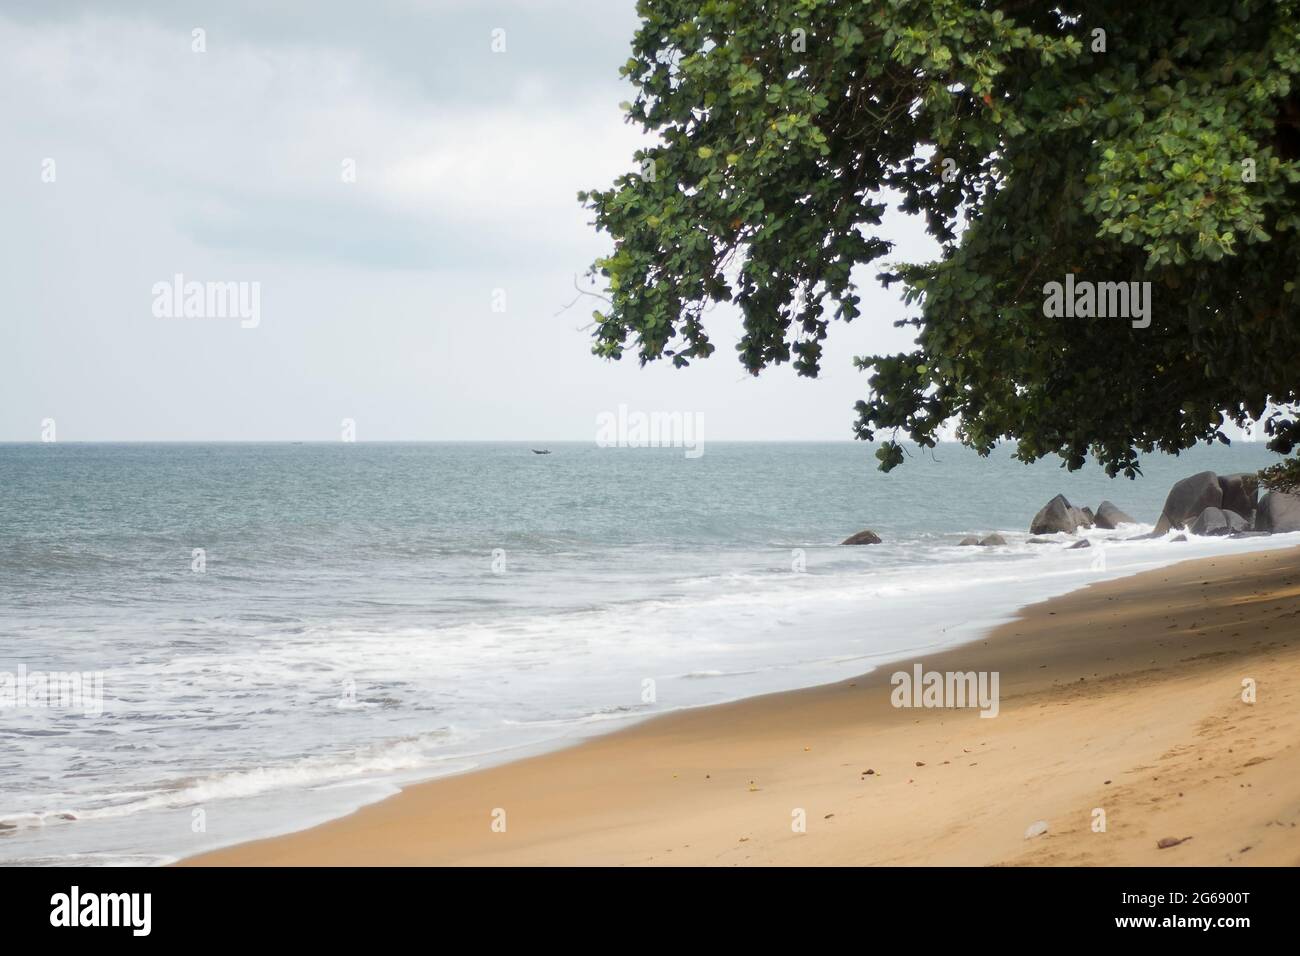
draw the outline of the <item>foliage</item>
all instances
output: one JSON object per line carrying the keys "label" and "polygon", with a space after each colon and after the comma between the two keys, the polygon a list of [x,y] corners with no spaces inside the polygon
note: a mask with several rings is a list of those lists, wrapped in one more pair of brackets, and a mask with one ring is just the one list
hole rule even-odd
{"label": "foliage", "polygon": [[[932,447],[944,420],[958,418],[958,438],[985,454],[1009,438],[1023,461],[1058,454],[1072,470],[1091,452],[1112,473],[1137,474],[1140,452],[1176,451],[1223,436],[1222,422],[1264,417],[1272,448],[1288,453],[1300,440],[1300,427],[1285,409],[1300,391],[1300,161],[1300,0],[1181,0],[1175,3],[1001,0],[639,0],[640,25],[623,71],[638,90],[627,117],[656,137],[612,188],[580,194],[614,247],[592,270],[603,278],[611,305],[595,314],[594,353],[615,360],[631,348],[642,363],[667,357],[680,367],[714,352],[703,318],[712,303],[733,302],[742,314],[739,360],[750,373],[790,361],[800,375],[817,376],[830,322],[859,317],[861,269],[873,266],[884,285],[902,284],[898,324],[916,328],[915,350],[854,360],[872,374],[853,429],[862,440],[889,433],[878,454],[886,471],[903,459],[898,436]],[[1043,286],[1070,273],[1097,282],[1150,281],[1152,324],[1143,330],[1122,319],[1046,318]],[[943,250],[937,261],[885,264],[892,247],[879,228],[888,202],[921,217]]]}
{"label": "foliage", "polygon": [[1263,470],[1260,474],[1262,484],[1270,490],[1293,494],[1300,494],[1300,459],[1292,458]]}

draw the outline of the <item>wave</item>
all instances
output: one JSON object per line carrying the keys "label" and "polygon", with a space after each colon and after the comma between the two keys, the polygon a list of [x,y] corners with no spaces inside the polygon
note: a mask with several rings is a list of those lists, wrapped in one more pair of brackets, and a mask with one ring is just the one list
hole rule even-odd
{"label": "wave", "polygon": [[90,805],[83,808],[68,807],[0,814],[0,833],[70,823],[121,818],[148,811],[187,809],[218,801],[254,797],[276,791],[316,788],[429,767],[444,758],[431,758],[428,749],[430,745],[447,743],[450,733],[440,731],[432,734],[375,745],[360,753],[307,757],[288,765],[228,771],[151,790],[99,795],[86,793],[81,800]]}

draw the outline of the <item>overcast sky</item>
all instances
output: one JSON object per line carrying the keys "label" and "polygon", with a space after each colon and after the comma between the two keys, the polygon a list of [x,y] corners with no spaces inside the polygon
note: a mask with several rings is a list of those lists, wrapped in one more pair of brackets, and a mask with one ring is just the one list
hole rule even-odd
{"label": "overcast sky", "polygon": [[[359,440],[594,440],[597,415],[626,403],[632,410],[699,412],[708,439],[847,439],[867,378],[851,366],[852,355],[907,348],[910,336],[890,326],[902,313],[896,291],[885,293],[864,274],[864,315],[851,326],[834,325],[820,380],[798,379],[787,366],[748,378],[731,351],[740,329],[732,309],[711,314],[716,355],[688,370],[605,362],[590,355],[589,301],[572,308],[574,277],[606,249],[575,197],[631,168],[640,133],[624,124],[618,104],[633,92],[617,77],[635,27],[634,0],[379,0],[311,3],[48,0],[0,14],[0,210],[0,440],[38,440],[44,418],[56,420],[58,440],[332,440],[351,417]],[[180,273],[187,281],[259,283],[259,322],[156,316],[154,286]],[[900,259],[930,255],[919,224],[897,215],[887,225]],[[504,30],[505,52],[493,52],[493,30]],[[493,311],[495,289],[504,291],[505,312]],[[343,181],[347,160],[355,162],[355,182]],[[207,51],[193,51],[199,28]]]}

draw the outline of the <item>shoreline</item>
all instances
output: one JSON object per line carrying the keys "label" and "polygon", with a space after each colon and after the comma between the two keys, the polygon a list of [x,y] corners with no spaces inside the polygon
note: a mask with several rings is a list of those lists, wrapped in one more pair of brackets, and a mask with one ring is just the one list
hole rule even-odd
{"label": "shoreline", "polygon": [[[1196,559],[1095,584],[1031,606],[981,639],[917,659],[900,659],[852,680],[669,713],[543,754],[407,786],[398,793],[318,826],[187,857],[178,865],[665,864],[1165,864],[1300,863],[1300,712],[1300,547]],[[929,671],[997,671],[1001,678],[1000,716],[983,720],[976,710],[896,708],[890,704],[890,674],[919,662]],[[1257,680],[1257,703],[1239,701],[1244,677]],[[1049,827],[1044,835],[1026,839],[1026,830],[1042,819]],[[1189,837],[1177,846],[1158,850],[1157,840]],[[1105,813],[1106,831],[1094,832],[1097,809]],[[801,813],[807,832],[794,832]]]}

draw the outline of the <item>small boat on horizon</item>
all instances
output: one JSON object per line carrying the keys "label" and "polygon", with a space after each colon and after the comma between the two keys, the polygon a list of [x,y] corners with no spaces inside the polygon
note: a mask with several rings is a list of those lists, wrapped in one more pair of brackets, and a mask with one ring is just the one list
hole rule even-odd
{"label": "small boat on horizon", "polygon": [[533,454],[540,455],[547,455],[551,454],[550,450],[546,449],[538,449],[534,448],[530,450],[532,450]]}

